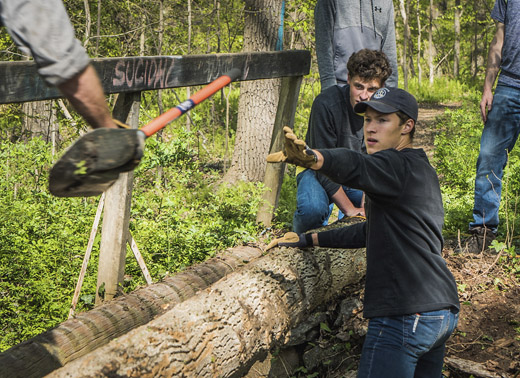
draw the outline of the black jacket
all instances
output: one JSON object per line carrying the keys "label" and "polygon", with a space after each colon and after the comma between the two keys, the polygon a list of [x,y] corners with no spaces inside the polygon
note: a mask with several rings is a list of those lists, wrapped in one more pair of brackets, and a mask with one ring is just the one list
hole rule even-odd
{"label": "black jacket", "polygon": [[339,183],[364,191],[367,199],[366,207],[367,221],[347,228],[318,233],[320,246],[352,248],[366,247],[367,257],[367,267],[364,306],[364,316],[368,318],[401,315],[438,310],[446,308],[460,308],[456,283],[441,254],[443,245],[442,230],[444,213],[438,178],[423,149],[386,150],[369,155],[357,153],[344,149],[330,150],[320,150],[326,161],[320,171]]}
{"label": "black jacket", "polygon": [[[357,152],[364,151],[363,136],[363,117],[355,113],[350,103],[350,98],[349,85],[341,87],[339,86],[333,86],[324,90],[321,94],[317,96],[312,105],[306,137],[306,142],[312,149],[327,148],[333,148],[344,147]],[[338,190],[340,185],[330,180],[324,175],[318,174],[317,177],[330,199]]]}

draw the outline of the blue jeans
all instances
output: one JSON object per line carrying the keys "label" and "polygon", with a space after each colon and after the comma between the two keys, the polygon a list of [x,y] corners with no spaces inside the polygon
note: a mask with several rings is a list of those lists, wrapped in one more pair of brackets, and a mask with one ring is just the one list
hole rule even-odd
{"label": "blue jeans", "polygon": [[499,223],[499,209],[501,197],[503,170],[507,162],[507,155],[513,148],[520,133],[520,89],[502,85],[497,85],[493,99],[492,108],[488,115],[487,120],[482,133],[480,145],[480,151],[477,163],[477,170],[475,184],[473,219],[469,227],[485,226],[496,234]]}
{"label": "blue jeans", "polygon": [[[328,220],[332,211],[333,205],[326,192],[316,177],[316,172],[310,169],[307,169],[297,175],[297,208],[293,217],[293,231],[299,234],[303,232],[323,226],[328,224]],[[345,192],[352,203],[357,207],[361,206],[363,191],[348,188],[343,186]],[[345,215],[340,211],[338,217],[340,219]]]}
{"label": "blue jeans", "polygon": [[379,317],[370,319],[367,333],[364,343],[357,378],[441,378],[446,341],[454,330],[458,322],[458,312],[447,310],[441,310],[411,315],[387,317]]}

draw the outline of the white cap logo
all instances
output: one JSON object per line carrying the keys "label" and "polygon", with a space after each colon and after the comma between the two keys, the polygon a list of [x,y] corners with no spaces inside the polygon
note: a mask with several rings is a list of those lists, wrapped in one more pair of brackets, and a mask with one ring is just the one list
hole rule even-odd
{"label": "white cap logo", "polygon": [[387,93],[391,91],[387,88],[381,88],[375,92],[373,96],[374,99],[380,99],[386,96]]}

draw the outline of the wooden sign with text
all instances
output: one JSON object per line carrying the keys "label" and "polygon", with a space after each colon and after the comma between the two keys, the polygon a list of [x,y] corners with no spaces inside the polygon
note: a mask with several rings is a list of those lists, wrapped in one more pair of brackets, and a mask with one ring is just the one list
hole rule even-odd
{"label": "wooden sign with text", "polygon": [[[289,51],[237,53],[233,54],[218,54],[175,56],[136,57],[92,59],[92,63],[99,75],[106,94],[163,89],[207,84],[226,72],[233,68],[239,68],[242,73],[238,81],[264,79],[308,75],[310,68],[310,52],[305,50],[293,50]],[[49,86],[38,76],[36,64],[31,61],[25,62],[0,62],[0,103],[10,103],[43,100],[62,97],[57,89]]]}

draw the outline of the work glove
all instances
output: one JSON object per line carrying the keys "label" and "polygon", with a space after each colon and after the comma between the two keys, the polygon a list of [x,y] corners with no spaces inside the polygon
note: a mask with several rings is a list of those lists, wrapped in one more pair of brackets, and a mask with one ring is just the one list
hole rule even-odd
{"label": "work glove", "polygon": [[308,147],[304,141],[297,138],[296,136],[287,125],[283,129],[285,135],[284,150],[267,155],[267,162],[272,163],[285,162],[307,168],[309,168],[317,162],[318,158],[314,151]]}
{"label": "work glove", "polygon": [[304,248],[313,246],[312,238],[311,234],[302,233],[298,235],[294,232],[289,232],[280,238],[272,240],[266,248],[265,251],[277,246],[279,247],[283,247]]}

